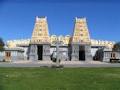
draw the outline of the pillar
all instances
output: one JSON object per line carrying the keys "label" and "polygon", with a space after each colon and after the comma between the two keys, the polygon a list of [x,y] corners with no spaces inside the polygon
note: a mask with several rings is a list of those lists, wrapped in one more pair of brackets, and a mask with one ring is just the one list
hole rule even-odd
{"label": "pillar", "polygon": [[44,44],[43,47],[43,60],[50,61],[50,45],[48,44]]}
{"label": "pillar", "polygon": [[37,49],[37,45],[30,45],[29,50],[29,60],[38,60]]}
{"label": "pillar", "polygon": [[79,61],[79,45],[77,44],[72,44],[72,50],[71,57],[71,61]]}
{"label": "pillar", "polygon": [[92,57],[91,50],[91,46],[89,45],[85,45],[85,61],[92,61]]}

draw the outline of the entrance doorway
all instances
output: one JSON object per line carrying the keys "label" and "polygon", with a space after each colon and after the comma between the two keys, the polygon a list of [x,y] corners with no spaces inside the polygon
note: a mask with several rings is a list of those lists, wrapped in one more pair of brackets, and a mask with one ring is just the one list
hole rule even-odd
{"label": "entrance doorway", "polygon": [[5,58],[8,62],[11,58],[11,52],[5,52]]}
{"label": "entrance doorway", "polygon": [[37,53],[38,55],[38,60],[42,60],[43,52],[43,46],[39,46],[37,47],[38,49]]}
{"label": "entrance doorway", "polygon": [[79,60],[81,61],[85,61],[85,46],[80,46],[79,49]]}

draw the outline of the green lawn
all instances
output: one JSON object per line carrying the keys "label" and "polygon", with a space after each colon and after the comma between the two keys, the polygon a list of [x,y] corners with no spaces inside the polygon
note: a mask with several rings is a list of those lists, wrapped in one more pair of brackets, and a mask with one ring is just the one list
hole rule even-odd
{"label": "green lawn", "polygon": [[61,69],[43,68],[0,68],[0,90],[120,90],[120,68],[67,68]]}

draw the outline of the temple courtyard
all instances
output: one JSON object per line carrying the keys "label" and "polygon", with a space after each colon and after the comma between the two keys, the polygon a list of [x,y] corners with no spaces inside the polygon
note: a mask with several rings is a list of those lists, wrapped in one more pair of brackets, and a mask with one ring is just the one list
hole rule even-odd
{"label": "temple courtyard", "polygon": [[0,90],[120,90],[120,68],[36,68],[25,68],[21,67],[23,68],[0,68]]}

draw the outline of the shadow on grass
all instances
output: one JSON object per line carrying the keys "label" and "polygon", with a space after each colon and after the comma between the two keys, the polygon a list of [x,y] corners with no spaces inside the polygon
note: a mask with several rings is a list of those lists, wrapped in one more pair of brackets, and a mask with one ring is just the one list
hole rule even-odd
{"label": "shadow on grass", "polygon": [[3,90],[3,86],[1,84],[0,86],[0,90]]}
{"label": "shadow on grass", "polygon": [[0,90],[4,90],[3,87],[3,77],[4,76],[0,75]]}

